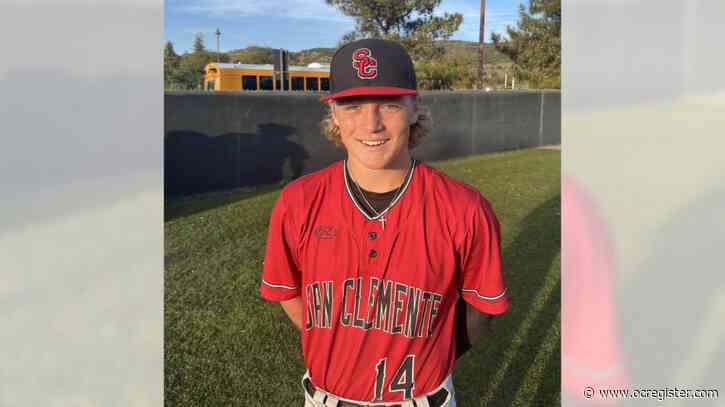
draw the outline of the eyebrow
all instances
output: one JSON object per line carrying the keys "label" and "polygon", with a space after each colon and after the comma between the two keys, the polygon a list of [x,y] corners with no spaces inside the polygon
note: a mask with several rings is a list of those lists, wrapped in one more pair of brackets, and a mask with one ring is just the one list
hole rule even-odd
{"label": "eyebrow", "polygon": [[390,103],[405,104],[405,101],[402,96],[391,96],[387,97],[383,96],[378,96],[376,97],[358,97],[344,98],[338,99],[335,103],[338,105],[352,105],[364,103],[378,102],[379,104]]}

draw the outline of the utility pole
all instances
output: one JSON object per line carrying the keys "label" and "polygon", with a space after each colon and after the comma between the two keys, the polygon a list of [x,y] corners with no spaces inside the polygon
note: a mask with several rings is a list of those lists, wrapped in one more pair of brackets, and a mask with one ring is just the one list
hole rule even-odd
{"label": "utility pole", "polygon": [[478,78],[478,88],[483,90],[484,74],[484,63],[485,59],[484,40],[485,14],[485,0],[481,0],[480,5],[480,15],[479,38],[479,55]]}
{"label": "utility pole", "polygon": [[221,33],[219,28],[218,27],[215,33],[217,40],[217,61],[219,64],[220,60],[220,37]]}

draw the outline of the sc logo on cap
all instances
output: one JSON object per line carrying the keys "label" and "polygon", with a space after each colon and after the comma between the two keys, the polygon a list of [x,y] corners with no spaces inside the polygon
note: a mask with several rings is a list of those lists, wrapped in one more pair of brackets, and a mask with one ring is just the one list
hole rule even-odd
{"label": "sc logo on cap", "polygon": [[357,76],[361,79],[372,79],[376,77],[378,72],[377,68],[378,60],[372,57],[370,49],[366,48],[361,48],[356,50],[352,54],[352,65],[356,72]]}

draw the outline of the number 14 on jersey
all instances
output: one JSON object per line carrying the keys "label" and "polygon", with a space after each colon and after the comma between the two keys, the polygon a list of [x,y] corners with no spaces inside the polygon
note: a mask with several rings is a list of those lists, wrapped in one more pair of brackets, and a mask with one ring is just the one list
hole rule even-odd
{"label": "number 14 on jersey", "polygon": [[[408,399],[412,398],[413,391],[415,387],[414,374],[414,361],[415,355],[407,355],[393,376],[388,387],[390,392],[396,391],[400,391],[404,392],[403,399]],[[385,377],[387,358],[382,358],[376,365],[376,376],[373,402],[378,402],[382,401],[382,395],[384,387]]]}

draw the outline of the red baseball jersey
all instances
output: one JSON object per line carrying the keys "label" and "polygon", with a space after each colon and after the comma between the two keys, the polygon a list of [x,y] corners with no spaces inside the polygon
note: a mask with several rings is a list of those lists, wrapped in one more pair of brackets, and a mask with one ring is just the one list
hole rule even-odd
{"label": "red baseball jersey", "polygon": [[403,184],[399,197],[385,214],[385,223],[369,219],[357,205],[345,181],[344,162],[338,162],[322,170],[293,181],[283,189],[272,212],[260,289],[263,299],[281,301],[300,296],[305,307],[301,339],[304,358],[312,383],[325,391],[351,400],[392,402],[422,395],[436,389],[453,370],[456,352],[455,327],[455,305],[460,297],[483,313],[502,314],[509,305],[501,268],[499,223],[489,202],[476,190],[422,163],[415,163],[412,173]]}

